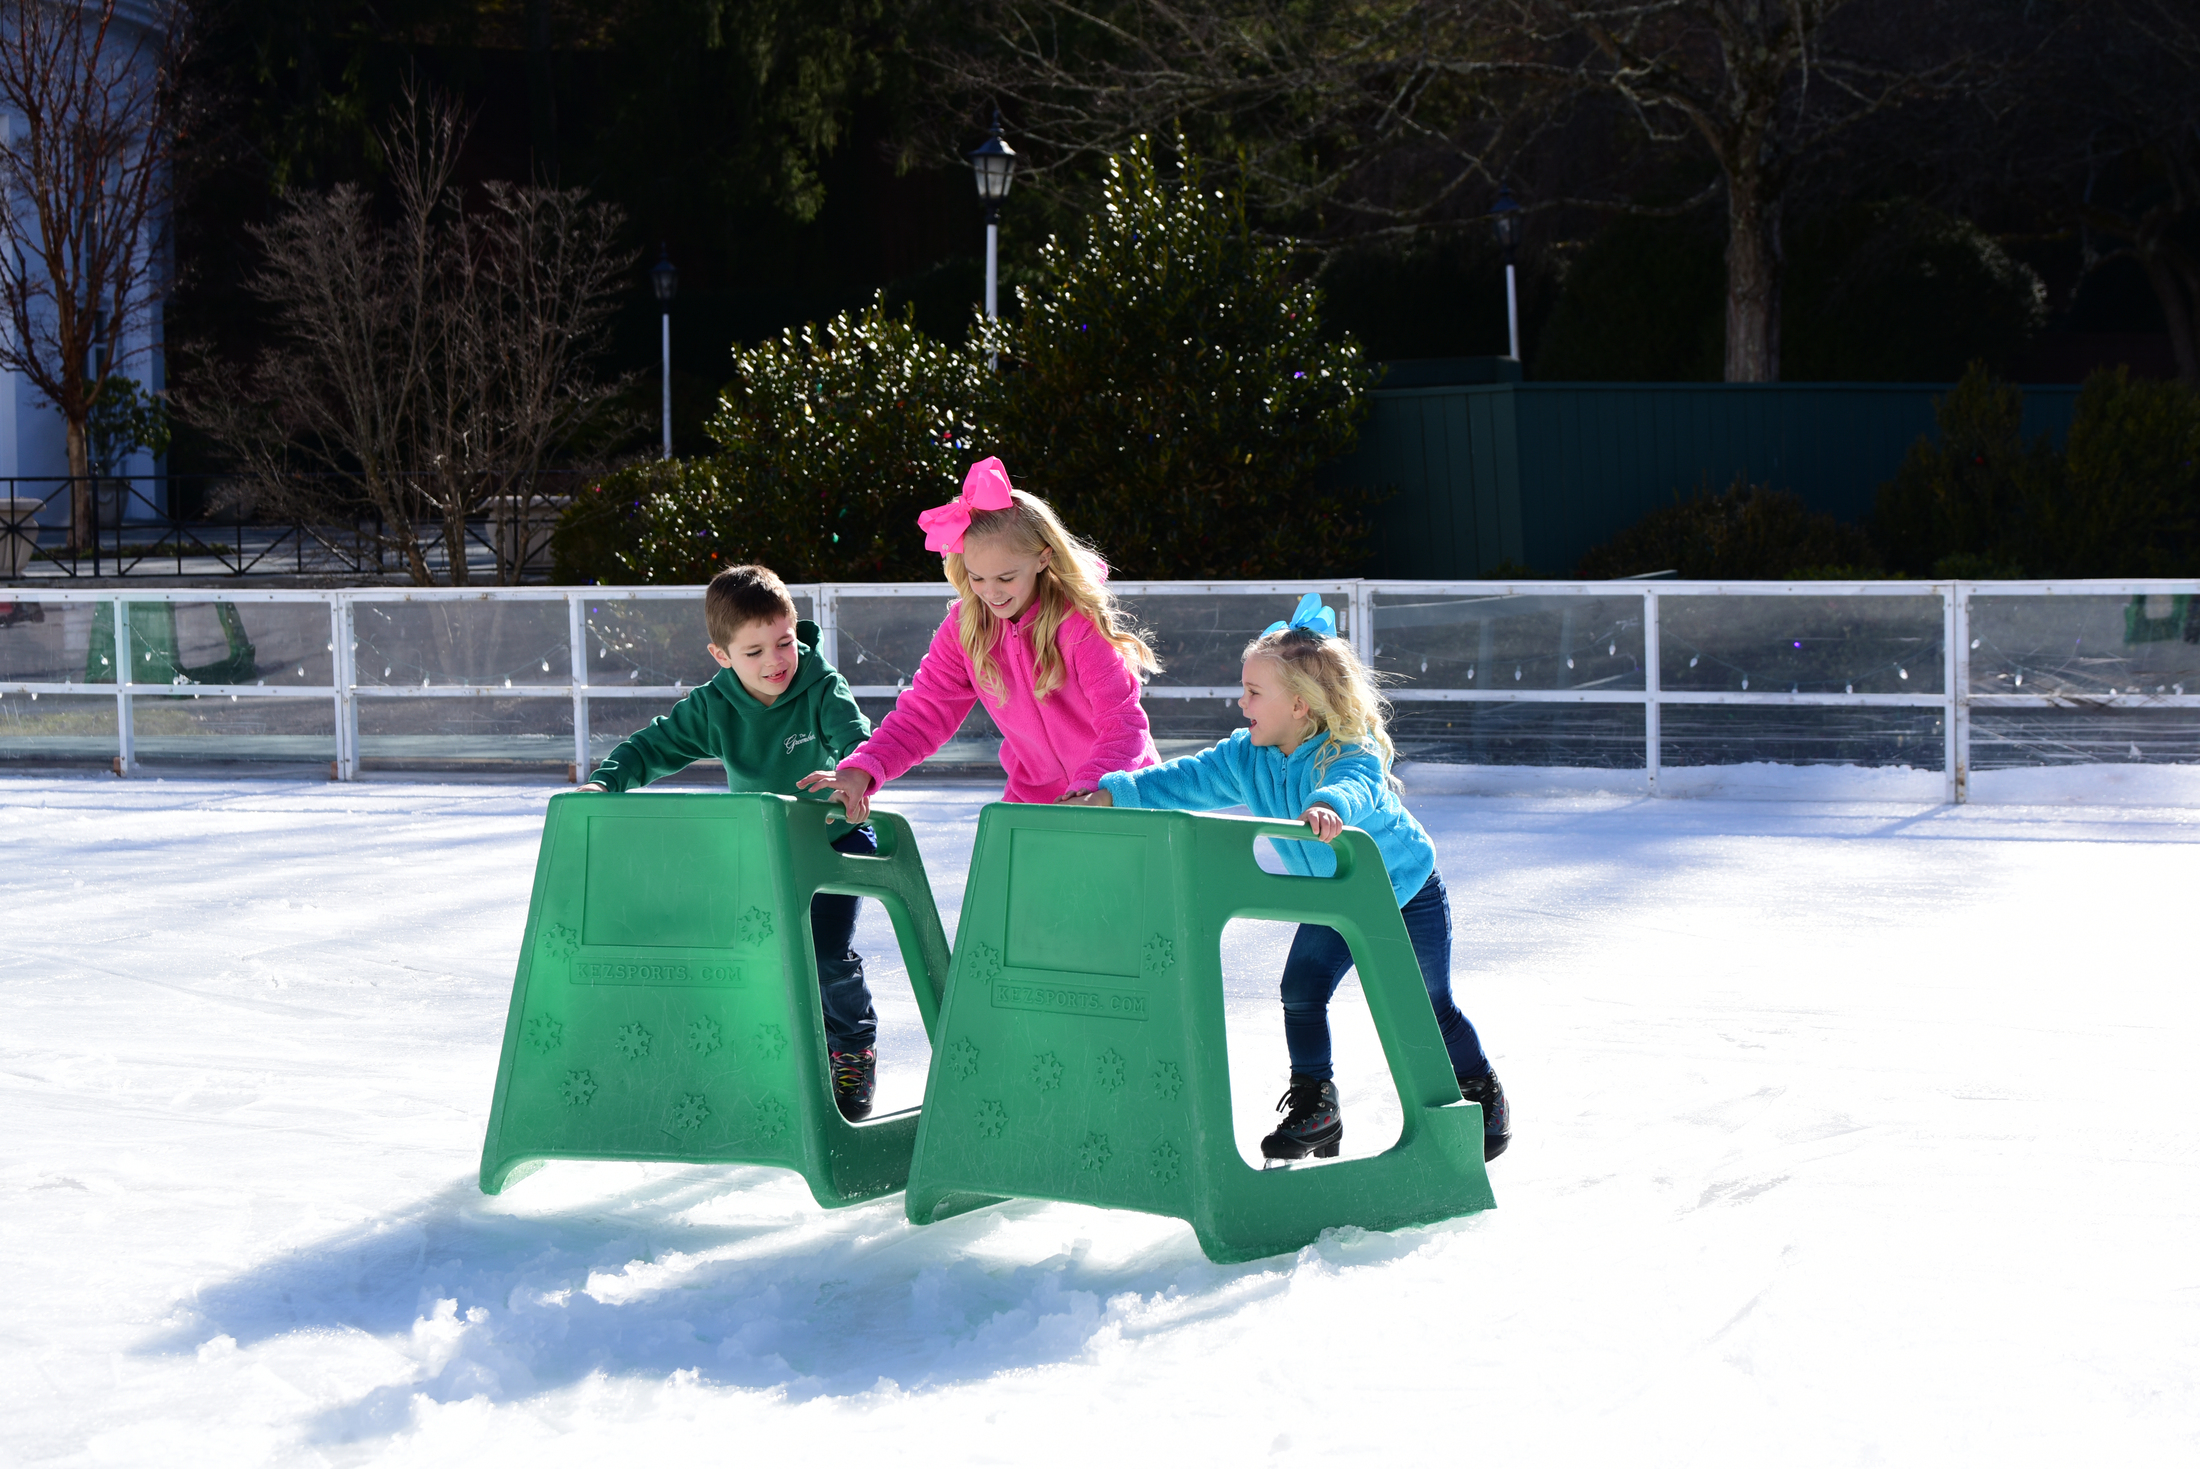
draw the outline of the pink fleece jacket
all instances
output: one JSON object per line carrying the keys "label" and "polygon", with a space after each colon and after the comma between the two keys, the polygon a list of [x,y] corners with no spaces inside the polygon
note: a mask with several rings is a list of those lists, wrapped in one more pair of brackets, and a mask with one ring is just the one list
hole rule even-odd
{"label": "pink fleece jacket", "polygon": [[1005,800],[1049,804],[1071,789],[1095,789],[1101,775],[1160,763],[1140,701],[1141,684],[1119,654],[1086,617],[1073,613],[1059,627],[1056,639],[1065,663],[1065,681],[1042,701],[1033,696],[1036,660],[1028,628],[1012,623],[997,639],[992,653],[1005,696],[999,700],[979,688],[958,636],[959,612],[952,603],[911,683],[867,740],[839,763],[864,771],[882,786],[933,754],[959,730],[973,703],[981,700],[1004,737],[999,755],[1007,775]]}

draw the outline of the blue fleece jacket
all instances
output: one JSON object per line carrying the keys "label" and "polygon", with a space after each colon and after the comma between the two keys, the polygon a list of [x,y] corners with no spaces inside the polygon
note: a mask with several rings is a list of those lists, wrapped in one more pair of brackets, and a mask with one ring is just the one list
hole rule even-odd
{"label": "blue fleece jacket", "polygon": [[[1212,748],[1149,768],[1105,775],[1100,782],[1118,808],[1210,810],[1242,805],[1257,816],[1293,821],[1312,804],[1328,805],[1350,826],[1360,828],[1375,840],[1401,907],[1415,897],[1436,867],[1431,839],[1387,784],[1379,757],[1364,747],[1351,747],[1317,774],[1316,759],[1325,740],[1319,735],[1305,740],[1287,757],[1275,746],[1255,746],[1243,728]],[[1275,842],[1286,868],[1301,875],[1330,876],[1337,870],[1335,856],[1325,843],[1309,840]]]}

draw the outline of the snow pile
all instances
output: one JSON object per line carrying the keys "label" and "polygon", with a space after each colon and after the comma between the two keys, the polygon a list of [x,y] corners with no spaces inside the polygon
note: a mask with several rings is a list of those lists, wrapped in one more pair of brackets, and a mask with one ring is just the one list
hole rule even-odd
{"label": "snow pile", "polygon": [[[0,1461],[76,1464],[595,1463],[653,1452],[780,1463],[849,1456],[970,1462],[1369,1462],[1380,1452],[1532,1464],[2171,1463],[2189,1456],[2200,1422],[2200,1301],[2190,1264],[2200,1213],[2189,1077],[2200,1011],[2182,915],[2200,878],[2200,813],[2165,807],[1969,806],[1816,799],[1647,801],[1625,793],[1441,794],[1421,767],[1407,778],[1454,895],[1458,984],[1513,1094],[1518,1142],[1493,1168],[1497,1211],[1396,1235],[1339,1230],[1297,1256],[1216,1267],[1172,1220],[1019,1202],[915,1230],[892,1200],[825,1213],[791,1175],[757,1169],[555,1163],[491,1200],[473,1182],[545,789],[0,780],[10,922],[1,950],[0,1256],[10,1268],[0,1376]],[[1282,933],[1244,924],[1225,940],[1239,1145],[1265,1131],[1285,1067],[1272,990]],[[926,1049],[883,916],[868,904],[859,938],[882,996],[886,1107],[917,1099]],[[982,786],[895,790],[918,831],[951,934]],[[1339,1010],[1349,1152],[1380,1148],[1397,1110],[1354,989]]]}

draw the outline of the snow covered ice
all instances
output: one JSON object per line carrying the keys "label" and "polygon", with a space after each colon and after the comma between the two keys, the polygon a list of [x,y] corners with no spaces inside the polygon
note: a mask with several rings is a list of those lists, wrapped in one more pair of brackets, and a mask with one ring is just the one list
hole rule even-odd
{"label": "snow covered ice", "polygon": [[[1440,1463],[1749,1465],[2173,1464],[2200,1446],[2200,1153],[2190,1096],[2200,1017],[2192,932],[2200,888],[2200,813],[2190,771],[1990,773],[1967,808],[1935,806],[1937,780],[1805,779],[1764,769],[1694,776],[1698,799],[1651,801],[1583,776],[1412,770],[1409,800],[1436,837],[1456,910],[1456,984],[1513,1097],[1516,1144],[1492,1166],[1496,1211],[1396,1235],[1337,1230],[1295,1257],[1216,1267],[1175,1220],[1018,1202],[914,1229],[898,1197],[827,1213],[791,1173],[745,1168],[555,1163],[490,1199],[474,1179],[547,787],[0,779],[7,910],[1,951],[0,1462],[20,1464],[807,1462],[1366,1463],[1401,1452]],[[1230,933],[1231,1059],[1240,1148],[1254,1148],[1287,1071],[1273,991],[1281,934],[1245,924]],[[883,1111],[918,1100],[927,1050],[884,914],[868,903],[859,938],[882,1002]],[[983,786],[891,787],[916,828],[951,937]],[[1348,1156],[1395,1137],[1398,1108],[1353,985],[1338,1006]]]}

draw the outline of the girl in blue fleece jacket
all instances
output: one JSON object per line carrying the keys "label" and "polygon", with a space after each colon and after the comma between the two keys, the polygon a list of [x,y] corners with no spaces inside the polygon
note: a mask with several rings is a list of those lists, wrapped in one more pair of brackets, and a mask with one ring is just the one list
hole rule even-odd
{"label": "girl in blue fleece jacket", "polygon": [[[1509,1143],[1509,1108],[1473,1027],[1453,1002],[1450,986],[1451,915],[1429,836],[1403,805],[1388,769],[1395,752],[1385,729],[1386,702],[1349,644],[1335,636],[1335,615],[1309,592],[1289,623],[1276,623],[1244,650],[1242,711],[1250,726],[1206,751],[1145,769],[1107,774],[1096,794],[1063,799],[1112,806],[1202,810],[1244,805],[1256,816],[1304,822],[1324,845],[1352,825],[1372,836],[1387,867],[1462,1094],[1484,1108],[1486,1157],[1495,1158]],[[1299,926],[1280,981],[1292,1075],[1279,1108],[1285,1119],[1262,1143],[1266,1158],[1334,1157],[1340,1148],[1342,1125],[1332,1067],[1327,1005],[1353,960],[1343,937],[1324,925]],[[1309,841],[1275,843],[1286,868],[1305,875],[1328,876],[1337,870],[1333,851]]]}

